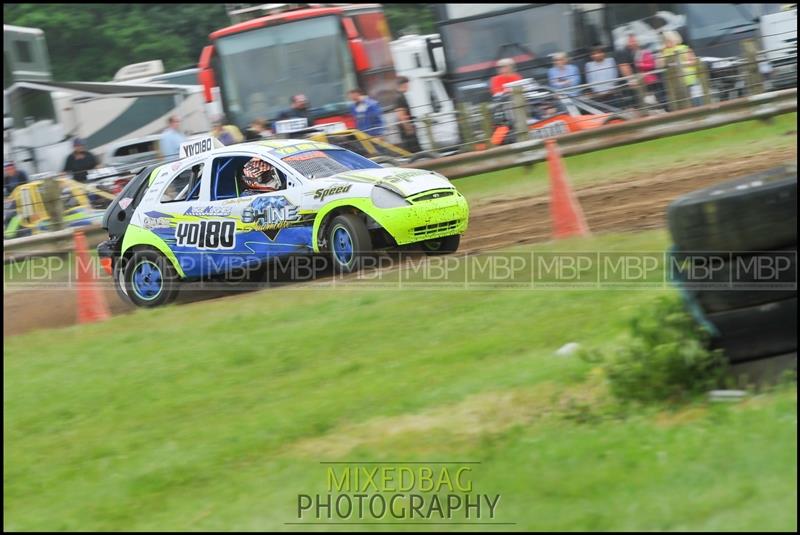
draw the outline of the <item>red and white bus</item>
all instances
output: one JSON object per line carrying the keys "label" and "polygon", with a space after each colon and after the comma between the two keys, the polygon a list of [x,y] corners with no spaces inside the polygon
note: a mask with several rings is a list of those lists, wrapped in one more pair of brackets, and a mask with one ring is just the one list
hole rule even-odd
{"label": "red and white bus", "polygon": [[348,90],[358,86],[385,106],[390,105],[394,94],[395,73],[389,44],[391,36],[380,4],[352,4],[329,7],[307,6],[238,23],[209,34],[211,43],[203,49],[199,62],[199,76],[207,102],[215,101],[218,87],[221,106],[229,122],[244,128],[255,118],[273,120],[290,105],[290,96],[302,93],[308,98],[314,124],[342,122],[351,128],[355,126],[349,111]]}

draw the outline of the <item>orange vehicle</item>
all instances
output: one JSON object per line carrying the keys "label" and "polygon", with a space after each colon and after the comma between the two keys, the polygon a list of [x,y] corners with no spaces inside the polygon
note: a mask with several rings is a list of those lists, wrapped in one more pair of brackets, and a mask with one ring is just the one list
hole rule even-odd
{"label": "orange vehicle", "polygon": [[[621,123],[630,117],[628,113],[608,105],[569,95],[538,84],[529,79],[509,84],[505,87],[522,86],[527,108],[526,112],[530,138],[541,139],[597,128],[610,124]],[[495,97],[492,104],[493,108],[494,131],[491,137],[491,145],[501,145],[515,142],[512,96],[508,92],[506,95]]]}

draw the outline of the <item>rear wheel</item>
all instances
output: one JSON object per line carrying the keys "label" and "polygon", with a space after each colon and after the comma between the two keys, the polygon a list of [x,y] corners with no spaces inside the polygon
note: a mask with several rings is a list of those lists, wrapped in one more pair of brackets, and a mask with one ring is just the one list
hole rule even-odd
{"label": "rear wheel", "polygon": [[421,244],[425,253],[429,255],[439,255],[450,254],[456,252],[460,243],[460,235],[454,235],[425,241]]}
{"label": "rear wheel", "polygon": [[120,299],[127,303],[133,303],[127,292],[124,280],[124,266],[126,266],[126,260],[120,256],[114,263],[113,276],[114,285],[116,292]]}
{"label": "rear wheel", "polygon": [[621,117],[614,115],[612,115],[608,117],[603,121],[603,125],[608,125],[621,124],[625,122],[625,120]]}
{"label": "rear wheel", "polygon": [[373,249],[369,233],[364,223],[358,216],[351,214],[344,214],[335,217],[331,222],[328,233],[328,242],[334,269],[339,272],[349,273],[356,270],[360,267],[363,258],[369,256]]}
{"label": "rear wheel", "polygon": [[177,297],[178,287],[178,275],[171,263],[163,254],[153,251],[136,251],[125,266],[123,266],[124,272],[123,280],[125,293],[132,303],[141,307],[153,307],[160,306],[170,303]]}

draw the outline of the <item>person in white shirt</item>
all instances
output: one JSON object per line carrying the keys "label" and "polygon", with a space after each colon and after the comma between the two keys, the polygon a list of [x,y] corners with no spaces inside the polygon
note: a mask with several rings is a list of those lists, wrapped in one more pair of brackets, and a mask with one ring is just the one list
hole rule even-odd
{"label": "person in white shirt", "polygon": [[585,64],[585,77],[588,84],[593,84],[589,87],[591,92],[590,98],[602,102],[607,102],[616,98],[617,84],[616,80],[619,76],[616,61],[611,57],[606,57],[604,49],[598,46],[593,48],[591,54],[591,60]]}
{"label": "person in white shirt", "polygon": [[180,123],[180,118],[174,115],[169,117],[168,121],[168,125],[161,135],[160,140],[160,153],[166,158],[172,158],[178,156],[180,147],[181,144],[186,141],[186,137],[179,131]]}

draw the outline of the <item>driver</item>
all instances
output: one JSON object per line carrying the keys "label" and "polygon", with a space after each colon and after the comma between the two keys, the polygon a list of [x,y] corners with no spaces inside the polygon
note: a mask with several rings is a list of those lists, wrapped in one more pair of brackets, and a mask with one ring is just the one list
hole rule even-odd
{"label": "driver", "polygon": [[543,120],[548,119],[558,114],[558,104],[555,98],[551,97],[546,97],[536,102],[534,106],[535,113],[537,120]]}
{"label": "driver", "polygon": [[254,157],[244,165],[242,175],[243,190],[242,195],[254,195],[269,192],[276,191],[282,188],[281,180],[277,172],[273,166],[258,157]]}

